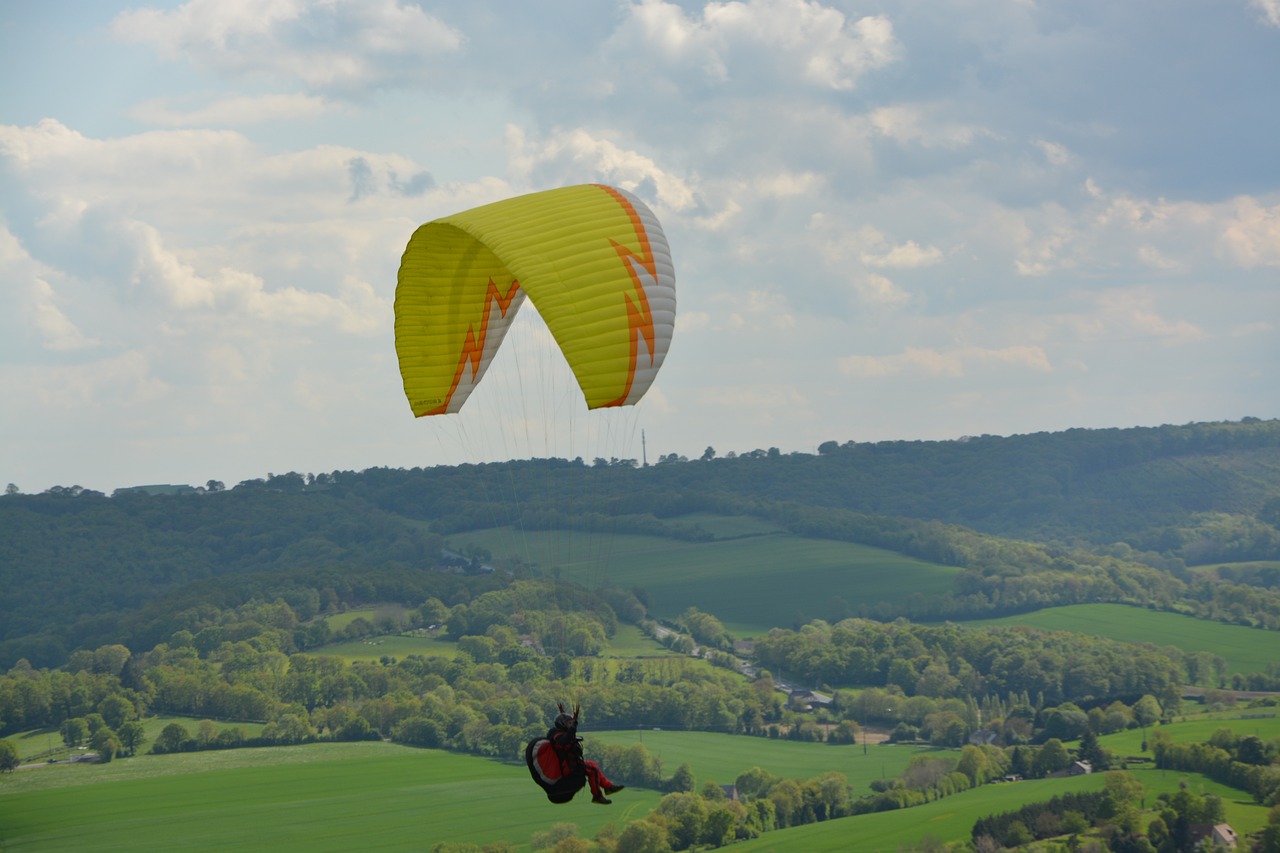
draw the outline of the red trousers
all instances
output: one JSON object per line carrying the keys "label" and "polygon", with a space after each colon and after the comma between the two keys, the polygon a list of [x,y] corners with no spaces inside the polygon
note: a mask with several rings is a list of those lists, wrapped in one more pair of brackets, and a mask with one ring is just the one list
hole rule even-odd
{"label": "red trousers", "polygon": [[590,788],[593,797],[600,797],[604,796],[603,787],[612,787],[613,783],[609,780],[596,762],[587,760],[582,762]]}

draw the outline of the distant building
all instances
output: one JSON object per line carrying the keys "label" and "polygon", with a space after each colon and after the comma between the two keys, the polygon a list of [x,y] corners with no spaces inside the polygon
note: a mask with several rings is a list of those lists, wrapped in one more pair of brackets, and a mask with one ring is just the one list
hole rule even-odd
{"label": "distant building", "polygon": [[1214,825],[1204,824],[1194,824],[1189,827],[1189,832],[1192,843],[1197,845],[1202,841],[1208,840],[1215,848],[1236,849],[1238,845],[1238,838],[1231,825],[1224,823]]}
{"label": "distant building", "polygon": [[1093,768],[1089,762],[1076,760],[1065,769],[1049,774],[1050,778],[1070,777],[1089,774],[1093,773]]}
{"label": "distant building", "polygon": [[788,703],[793,710],[802,711],[812,711],[815,706],[830,706],[834,701],[832,697],[813,691],[802,689],[796,689],[789,692]]}

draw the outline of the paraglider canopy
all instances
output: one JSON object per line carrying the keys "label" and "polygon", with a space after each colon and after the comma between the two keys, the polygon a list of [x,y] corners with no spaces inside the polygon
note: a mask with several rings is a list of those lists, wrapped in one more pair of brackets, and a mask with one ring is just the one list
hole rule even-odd
{"label": "paraglider canopy", "polygon": [[395,300],[396,347],[406,395],[416,417],[457,412],[483,377],[526,296],[533,302],[573,373],[589,409],[634,404],[645,394],[661,366],[671,341],[675,312],[675,280],[668,244],[656,217],[637,197],[619,188],[590,184],[555,189],[504,200],[425,223],[413,233],[402,258]]}

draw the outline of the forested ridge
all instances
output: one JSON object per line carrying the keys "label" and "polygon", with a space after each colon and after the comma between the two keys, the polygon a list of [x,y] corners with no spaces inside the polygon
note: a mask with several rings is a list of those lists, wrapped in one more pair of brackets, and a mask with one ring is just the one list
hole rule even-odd
{"label": "forested ridge", "polygon": [[[703,512],[766,518],[798,535],[860,542],[963,568],[952,594],[874,617],[963,618],[1064,603],[1117,600],[1272,628],[1280,608],[1280,572],[1266,566],[1234,566],[1209,579],[1188,574],[1188,564],[1280,560],[1280,420],[1238,422],[965,438],[952,441],[826,442],[816,454],[783,454],[774,449],[720,455],[711,447],[696,461],[665,455],[654,465],[639,468],[633,460],[531,460],[453,467],[275,474],[227,488],[214,481],[198,487],[123,489],[110,496],[66,485],[28,496],[12,485],[0,501],[0,666],[24,657],[39,665],[59,665],[71,651],[117,641],[148,648],[174,630],[174,614],[203,605],[234,608],[257,597],[299,599],[324,588],[348,602],[390,600],[415,605],[429,595],[449,600],[460,580],[445,569],[444,534],[511,523],[529,528],[603,529],[695,540],[711,537],[688,515]],[[511,499],[486,498],[512,489]]]}

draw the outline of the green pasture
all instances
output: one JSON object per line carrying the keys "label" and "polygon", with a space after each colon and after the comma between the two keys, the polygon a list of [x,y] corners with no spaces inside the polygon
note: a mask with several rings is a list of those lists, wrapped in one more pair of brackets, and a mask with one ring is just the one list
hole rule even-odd
{"label": "green pasture", "polygon": [[1257,831],[1267,824],[1269,809],[1254,802],[1251,796],[1244,791],[1224,785],[1201,774],[1151,768],[1129,770],[1143,784],[1145,791],[1145,804],[1148,809],[1155,809],[1157,796],[1162,793],[1175,794],[1184,784],[1191,790],[1199,794],[1214,794],[1223,800],[1226,820],[1240,835]]}
{"label": "green pasture", "polygon": [[919,806],[906,809],[845,818],[767,833],[756,839],[737,844],[732,849],[737,853],[772,851],[776,853],[857,853],[909,849],[927,835],[945,841],[968,839],[975,820],[985,816],[1013,810],[1026,804],[1047,800],[1056,795],[1068,792],[1099,790],[1103,785],[1103,775],[1095,774],[1069,778],[992,784]]}
{"label": "green pasture", "polygon": [[[1015,810],[1027,804],[1046,801],[1061,793],[1100,790],[1105,780],[1104,773],[1077,777],[992,784],[913,808],[846,818],[777,831],[734,846],[734,851],[772,851],[776,853],[854,853],[908,849],[928,835],[947,842],[969,839],[973,824],[981,817]],[[1242,835],[1260,829],[1267,821],[1267,808],[1252,803],[1245,793],[1223,786],[1198,774],[1178,774],[1171,771],[1139,770],[1133,773],[1144,786],[1148,810],[1154,807],[1158,793],[1174,793],[1184,781],[1198,793],[1213,793],[1223,798],[1228,822]]]}
{"label": "green pasture", "polygon": [[726,516],[709,513],[694,513],[679,517],[678,522],[690,525],[697,525],[717,539],[727,539],[768,534],[784,533],[785,529],[770,521],[749,516]]}
{"label": "green pasture", "polygon": [[[899,609],[912,594],[930,595],[947,593],[959,569],[933,564],[881,549],[845,542],[804,538],[783,533],[698,543],[656,537],[557,531],[524,531],[516,552],[537,563],[540,572],[558,568],[563,578],[590,586],[606,584],[627,588],[640,587],[649,595],[652,616],[674,618],[691,606],[715,615],[731,630],[741,634],[758,634],[815,618],[837,619],[856,614],[860,606],[874,607],[883,601]],[[473,544],[490,550],[496,558],[513,554],[512,530],[504,528],[467,532],[450,537],[450,547],[460,551]]]}
{"label": "green pasture", "polygon": [[307,654],[332,656],[342,658],[349,662],[360,661],[378,662],[385,656],[401,660],[411,655],[452,658],[457,655],[456,643],[436,637],[394,634],[367,637],[362,639],[332,643],[310,650]]}
{"label": "green pasture", "polygon": [[[373,636],[357,640],[332,643],[310,650],[308,654],[340,657],[349,662],[358,661],[376,662],[387,656],[401,661],[411,655],[452,658],[458,654],[456,643],[441,637],[420,636],[408,634]],[[637,658],[670,655],[670,651],[632,625],[620,624],[617,632],[603,653],[604,658]]]}
{"label": "green pasture", "polygon": [[[23,763],[45,760],[51,752],[54,758],[63,761],[67,759],[68,751],[58,731],[49,729],[39,729],[10,735],[5,738],[14,744]],[[141,719],[146,739],[139,749],[141,754],[150,749],[156,738],[168,723],[177,722],[185,726],[192,737],[196,735],[201,718],[167,715],[158,715]],[[252,722],[218,721],[214,721],[217,731],[232,728],[241,728],[248,737],[257,737],[265,726],[261,723]]]}
{"label": "green pasture", "polygon": [[925,752],[951,756],[958,760],[959,752],[890,745],[872,745],[865,750],[862,745],[834,745],[705,732],[652,730],[587,731],[588,738],[611,744],[629,745],[639,743],[661,760],[663,773],[669,776],[683,763],[688,763],[695,776],[697,790],[705,783],[732,784],[741,773],[758,766],[777,776],[805,779],[831,771],[842,773],[848,778],[856,796],[868,794],[871,781],[885,776],[896,777],[905,769],[912,756]]}
{"label": "green pasture", "polygon": [[7,774],[0,781],[0,843],[6,851],[138,851],[271,849],[275,851],[424,850],[445,840],[482,844],[505,838],[528,850],[531,836],[561,822],[577,823],[583,836],[593,836],[605,823],[640,818],[658,803],[658,792],[632,788],[616,796],[613,807],[594,806],[585,795],[562,807],[548,803],[523,766],[432,750],[418,750],[386,744],[330,744],[139,757],[100,766],[56,766]]}
{"label": "green pasture", "polygon": [[[1280,737],[1280,716],[1249,718],[1241,716],[1247,714],[1278,714],[1280,709],[1274,708],[1242,710],[1177,721],[1148,728],[1146,732],[1148,739],[1157,731],[1164,732],[1176,743],[1206,743],[1214,732],[1222,728],[1229,728],[1239,736],[1256,735],[1266,742]],[[1141,748],[1143,730],[1138,728],[1101,736],[1098,743],[1120,756],[1133,756],[1142,755]],[[1151,758],[1149,750],[1146,755]]]}
{"label": "green pasture", "polygon": [[1186,652],[1206,652],[1220,656],[1228,661],[1228,672],[1262,672],[1268,663],[1280,662],[1280,632],[1264,630],[1199,619],[1183,615],[1115,604],[1085,604],[1048,608],[1021,615],[965,622],[965,625],[1025,625],[1043,630],[1077,632],[1121,641],[1147,643],[1157,646],[1172,646]]}
{"label": "green pasture", "polygon": [[1280,569],[1280,561],[1274,560],[1265,560],[1263,561],[1246,561],[1234,563],[1224,563],[1218,562],[1188,567],[1189,572],[1201,575],[1216,575],[1218,569],[1239,569],[1249,571],[1271,570]]}
{"label": "green pasture", "polygon": [[607,648],[603,652],[604,657],[617,658],[638,658],[672,654],[669,650],[660,643],[647,635],[638,627],[630,624],[620,623],[614,637],[609,639]]}

